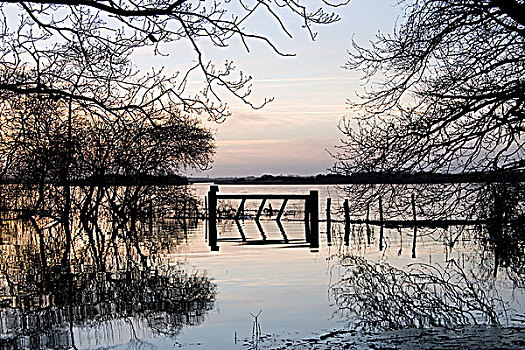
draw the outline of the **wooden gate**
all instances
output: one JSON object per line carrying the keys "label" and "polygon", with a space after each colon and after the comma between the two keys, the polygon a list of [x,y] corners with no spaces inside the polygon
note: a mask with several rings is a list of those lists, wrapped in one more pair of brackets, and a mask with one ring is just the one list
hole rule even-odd
{"label": "wooden gate", "polygon": [[236,214],[237,218],[243,208],[246,200],[261,200],[261,204],[254,220],[258,221],[263,210],[264,205],[267,200],[274,199],[283,200],[282,204],[276,219],[279,221],[284,212],[288,200],[305,200],[305,240],[309,243],[311,248],[319,248],[319,195],[317,190],[311,190],[309,194],[219,194],[219,186],[210,186],[208,194],[208,242],[211,249],[217,251],[219,248],[217,242],[217,201],[223,199],[237,199],[242,201]]}

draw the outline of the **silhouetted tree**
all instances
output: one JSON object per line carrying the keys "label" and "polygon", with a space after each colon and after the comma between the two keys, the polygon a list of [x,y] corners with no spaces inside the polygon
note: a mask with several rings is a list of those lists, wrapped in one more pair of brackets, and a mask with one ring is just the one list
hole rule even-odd
{"label": "silhouetted tree", "polygon": [[430,171],[451,172],[477,170],[521,169],[525,167],[523,138],[525,109],[525,84],[523,79],[525,72],[525,3],[517,0],[455,0],[451,1],[418,0],[400,1],[405,11],[392,35],[379,34],[368,49],[355,44],[346,69],[363,71],[365,80],[370,87],[357,102],[349,101],[352,114],[341,122],[340,127],[345,137],[335,156],[337,160],[333,170],[342,174],[363,171]]}
{"label": "silhouetted tree", "polygon": [[71,113],[63,103],[46,98],[13,95],[7,108],[3,111],[0,150],[4,167],[3,172],[5,177],[18,182],[33,183],[68,183],[72,180],[89,178],[102,177],[109,174],[127,176],[150,175],[171,175],[179,173],[187,167],[205,169],[211,164],[214,149],[213,134],[196,119],[180,115],[178,109],[160,116],[152,115],[156,123],[151,125],[150,120],[130,115],[116,119],[109,119],[86,113],[82,109]]}
{"label": "silhouetted tree", "polygon": [[[49,96],[98,113],[119,116],[128,112],[152,115],[177,107],[181,112],[203,114],[210,119],[221,120],[229,115],[228,109],[218,96],[225,91],[256,107],[249,99],[251,88],[251,76],[240,73],[235,77],[233,61],[228,60],[221,64],[209,61],[206,51],[212,46],[227,47],[233,41],[242,43],[248,51],[250,40],[262,42],[281,55],[286,55],[273,44],[271,39],[250,24],[251,17],[263,18],[276,24],[283,34],[291,36],[286,25],[289,16],[297,16],[314,39],[314,25],[333,23],[339,19],[336,14],[324,12],[323,7],[339,6],[349,0],[333,3],[321,0],[318,8],[311,8],[296,1],[269,2],[253,1],[188,1],[184,0],[120,1],[45,1],[1,1],[0,25],[0,104],[6,101],[6,93]],[[180,42],[178,55],[188,55],[189,67],[178,67],[176,73],[168,73],[159,68],[146,72],[139,71],[133,64],[134,55],[139,49],[150,48],[155,54],[165,55],[174,42]],[[186,90],[189,76],[193,73],[204,82],[200,92]]]}
{"label": "silhouetted tree", "polygon": [[75,175],[80,178],[91,178],[96,181],[105,175],[116,175],[131,178],[137,178],[144,175],[175,175],[188,168],[192,168],[204,170],[210,166],[215,149],[212,132],[203,126],[201,122],[195,118],[185,117],[173,112],[157,118],[156,125],[152,125],[149,121],[131,118],[122,118],[111,123],[88,120],[87,124],[81,131],[83,143],[82,149],[78,161],[79,167]]}
{"label": "silhouetted tree", "polygon": [[[103,118],[97,115],[73,111],[62,103],[46,98],[14,94],[10,106],[3,115],[1,154],[6,154],[6,174],[13,182],[22,182],[24,186],[6,186],[4,195],[15,200],[6,208],[33,220],[45,218],[54,220],[63,227],[67,248],[71,247],[73,222],[77,213],[84,228],[91,236],[100,234],[99,223],[109,217],[116,223],[111,241],[119,231],[126,232],[130,239],[137,235],[137,222],[148,212],[148,219],[155,207],[164,207],[168,200],[177,203],[169,209],[177,211],[188,202],[196,204],[185,190],[171,189],[158,189],[146,182],[148,176],[154,175],[172,176],[189,167],[203,169],[209,166],[214,151],[213,134],[195,118],[181,116],[177,110],[160,116],[153,115],[155,126],[149,120],[129,114],[117,119]],[[102,186],[124,180],[134,185],[122,188],[117,186]],[[70,252],[66,250],[63,255],[64,263],[68,260]],[[85,185],[73,188],[69,185],[74,182]]]}
{"label": "silhouetted tree", "polygon": [[4,160],[4,175],[9,178],[15,178],[20,182],[36,183],[45,182],[60,182],[69,157],[69,152],[78,153],[79,141],[73,141],[73,136],[68,136],[68,128],[67,107],[57,101],[10,94],[9,104],[3,106],[2,117],[3,126],[1,131],[2,139],[0,154]]}

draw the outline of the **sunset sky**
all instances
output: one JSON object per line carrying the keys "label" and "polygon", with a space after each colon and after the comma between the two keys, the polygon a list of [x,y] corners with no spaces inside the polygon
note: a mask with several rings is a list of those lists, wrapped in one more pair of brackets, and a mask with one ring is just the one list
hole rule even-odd
{"label": "sunset sky", "polygon": [[[360,73],[341,69],[347,59],[352,35],[358,43],[365,44],[380,30],[389,34],[392,30],[400,10],[392,0],[352,0],[349,6],[335,9],[342,19],[334,25],[317,27],[318,36],[315,42],[310,41],[307,31],[301,30],[298,19],[292,18],[288,27],[294,36],[291,40],[281,33],[263,30],[283,52],[296,53],[296,57],[280,57],[260,42],[250,43],[250,53],[234,45],[216,54],[219,59],[233,59],[239,69],[254,77],[252,101],[261,101],[266,97],[275,97],[274,101],[261,110],[255,110],[243,105],[233,97],[225,94],[223,98],[231,107],[232,117],[221,124],[209,124],[216,131],[218,148],[213,168],[203,173],[192,172],[187,175],[216,177],[273,174],[292,174],[305,175],[323,173],[334,163],[327,151],[339,142],[341,135],[337,127],[340,120],[346,113],[345,102],[348,98],[354,98],[361,88]],[[263,22],[263,26],[272,27]]]}

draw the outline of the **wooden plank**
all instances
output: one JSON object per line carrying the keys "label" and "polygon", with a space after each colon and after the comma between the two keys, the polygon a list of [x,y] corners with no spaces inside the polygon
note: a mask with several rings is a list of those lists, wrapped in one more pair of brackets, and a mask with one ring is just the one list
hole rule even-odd
{"label": "wooden plank", "polygon": [[244,197],[241,201],[241,202],[236,213],[235,218],[237,221],[240,217],[242,211],[243,215],[244,217],[244,207],[246,200]]}
{"label": "wooden plank", "polygon": [[256,215],[255,220],[257,221],[259,220],[261,215],[264,208],[264,206],[266,202],[266,198],[263,198],[258,211]]}
{"label": "wooden plank", "polygon": [[310,195],[290,194],[217,194],[216,198],[219,199],[256,199],[254,200],[261,199],[259,200],[266,199],[282,199],[297,200],[301,200],[308,199]]}
{"label": "wooden plank", "polygon": [[276,218],[276,221],[280,221],[281,218],[283,214],[288,201],[288,200],[286,197],[283,201],[283,202]]}

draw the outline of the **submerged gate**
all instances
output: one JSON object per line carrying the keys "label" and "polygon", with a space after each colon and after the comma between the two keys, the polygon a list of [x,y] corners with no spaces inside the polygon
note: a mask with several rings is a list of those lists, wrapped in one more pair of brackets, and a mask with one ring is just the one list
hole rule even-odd
{"label": "submerged gate", "polygon": [[254,220],[258,221],[263,210],[266,200],[273,199],[283,200],[281,207],[275,220],[279,221],[282,216],[288,200],[305,200],[305,240],[309,243],[311,248],[319,248],[319,195],[317,190],[311,190],[309,194],[219,194],[219,186],[210,186],[208,194],[208,242],[211,249],[217,251],[219,248],[217,244],[217,201],[221,199],[240,199],[241,201],[236,217],[238,218],[240,213],[243,209],[246,200],[261,200],[261,204]]}

